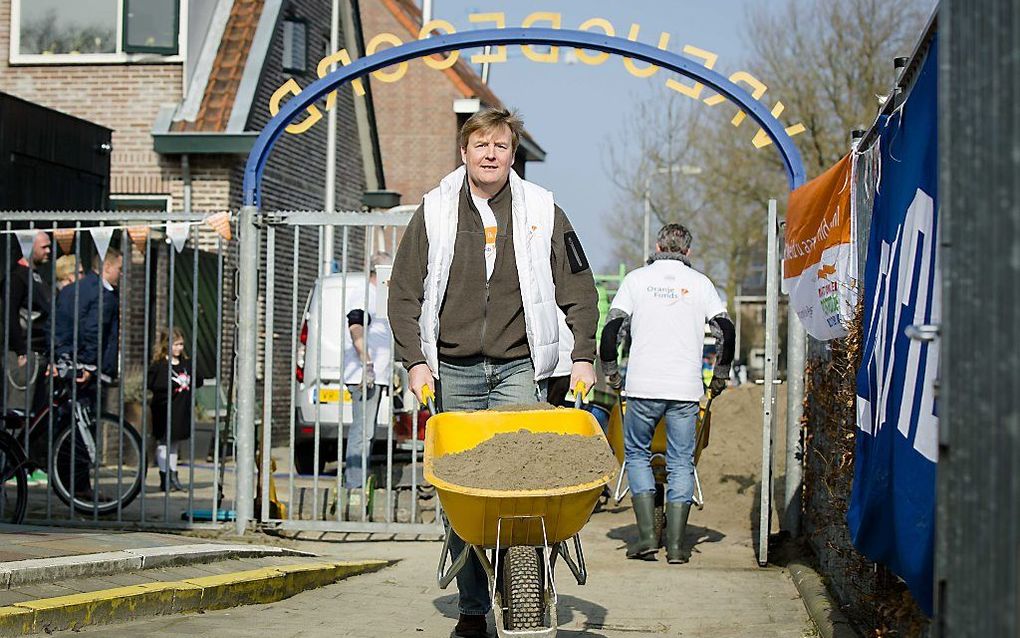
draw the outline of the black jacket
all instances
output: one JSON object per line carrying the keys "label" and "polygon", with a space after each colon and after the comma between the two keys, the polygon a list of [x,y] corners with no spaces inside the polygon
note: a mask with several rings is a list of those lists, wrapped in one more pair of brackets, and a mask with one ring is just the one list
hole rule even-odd
{"label": "black jacket", "polygon": [[164,444],[167,438],[167,421],[168,401],[170,405],[170,441],[180,441],[190,438],[192,421],[191,398],[194,389],[201,386],[201,380],[195,380],[189,360],[181,359],[178,364],[172,366],[173,370],[172,376],[168,375],[169,370],[166,360],[151,363],[148,373],[148,387],[152,392],[152,399],[151,403],[153,431],[158,443]]}
{"label": "black jacket", "polygon": [[[56,311],[56,357],[74,358],[75,344],[74,331],[77,318],[77,363],[98,366],[99,358],[100,334],[102,337],[102,372],[110,376],[116,376],[118,368],[119,324],[119,295],[116,288],[110,290],[105,288],[98,274],[91,272],[82,279],[63,288],[57,296]],[[100,320],[100,293],[102,293],[102,319]],[[77,289],[77,315],[75,311],[75,301]]]}
{"label": "black jacket", "polygon": [[[42,278],[37,270],[30,272],[27,266],[19,262],[12,267],[10,273],[10,286],[3,284],[0,299],[5,305],[7,315],[6,320],[8,332],[7,349],[19,355],[25,355],[30,351],[41,354],[48,355],[50,346],[50,288]],[[28,306],[30,295],[32,310],[31,339],[28,334]]]}

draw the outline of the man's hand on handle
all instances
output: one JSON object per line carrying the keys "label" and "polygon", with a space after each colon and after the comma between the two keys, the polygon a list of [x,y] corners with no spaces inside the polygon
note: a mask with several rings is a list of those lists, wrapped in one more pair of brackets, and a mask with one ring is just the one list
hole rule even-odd
{"label": "man's hand on handle", "polygon": [[728,386],[728,380],[725,376],[717,375],[712,378],[709,387],[709,393],[711,397],[719,396]]}
{"label": "man's hand on handle", "polygon": [[427,364],[422,363],[414,366],[408,371],[409,379],[409,383],[412,391],[420,403],[424,403],[422,395],[422,388],[427,385],[435,391],[435,381],[432,372]]}
{"label": "man's hand on handle", "polygon": [[577,361],[572,364],[570,379],[570,388],[576,388],[579,382],[584,384],[586,391],[594,387],[596,380],[594,365],[590,362],[582,361]]}
{"label": "man's hand on handle", "polygon": [[615,360],[609,361],[603,359],[602,364],[606,382],[614,391],[619,392],[622,388],[623,382],[617,362]]}

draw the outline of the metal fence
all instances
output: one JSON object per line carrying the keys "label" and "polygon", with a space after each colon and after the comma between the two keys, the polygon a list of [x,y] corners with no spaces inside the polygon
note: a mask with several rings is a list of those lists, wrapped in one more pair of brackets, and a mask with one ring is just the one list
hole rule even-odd
{"label": "metal fence", "polygon": [[[400,533],[436,535],[442,531],[435,490],[422,479],[424,416],[409,389],[403,369],[396,363],[386,310],[389,270],[387,254],[392,255],[411,213],[347,213],[293,212],[261,215],[266,270],[260,289],[265,308],[261,347],[264,375],[260,428],[258,506],[254,514],[261,525],[291,530]],[[297,279],[301,236],[319,234],[326,228],[332,228],[341,257],[330,272],[306,287]],[[351,327],[352,313],[362,313],[363,345],[358,349]],[[376,376],[372,384],[364,372],[364,361],[371,360]],[[278,268],[290,266],[290,281],[277,275]],[[279,355],[294,364],[277,366]]]}
{"label": "metal fence", "polygon": [[[863,631],[909,636],[923,636],[929,631],[929,622],[912,598],[902,580],[887,568],[866,558],[853,546],[846,520],[853,479],[857,432],[856,395],[856,376],[861,357],[862,321],[858,316],[846,338],[822,342],[809,337],[805,370],[805,427],[803,466],[803,529],[830,587],[849,618]],[[855,205],[854,232],[857,244],[857,285],[862,294],[872,209],[879,185],[879,150],[874,138],[855,139],[853,172]]]}
{"label": "metal fence", "polygon": [[[188,527],[229,519],[222,503],[231,496],[232,429],[229,425],[233,326],[233,248],[208,224],[209,213],[115,212],[12,212],[0,214],[0,249],[3,259],[2,309],[3,375],[0,403],[4,429],[27,456],[28,522],[105,526]],[[17,480],[4,481],[0,512],[6,521],[13,517],[9,505],[16,501]],[[184,343],[177,363],[164,353],[173,351],[174,334]],[[229,224],[229,215],[219,214],[219,222]]]}

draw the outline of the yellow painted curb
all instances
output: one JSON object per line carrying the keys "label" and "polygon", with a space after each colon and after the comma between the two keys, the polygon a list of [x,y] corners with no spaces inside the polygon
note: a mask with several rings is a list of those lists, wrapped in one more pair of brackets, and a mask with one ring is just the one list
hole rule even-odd
{"label": "yellow painted curb", "polygon": [[191,611],[220,609],[250,604],[264,604],[278,601],[305,590],[323,586],[354,575],[376,571],[392,563],[388,561],[298,563],[294,564],[170,582],[157,582],[30,601],[0,608],[0,637],[19,636],[34,632],[63,630],[127,620],[131,618]]}
{"label": "yellow painted curb", "polygon": [[31,632],[33,628],[34,618],[34,614],[33,610],[12,606],[0,607],[0,636],[20,636]]}

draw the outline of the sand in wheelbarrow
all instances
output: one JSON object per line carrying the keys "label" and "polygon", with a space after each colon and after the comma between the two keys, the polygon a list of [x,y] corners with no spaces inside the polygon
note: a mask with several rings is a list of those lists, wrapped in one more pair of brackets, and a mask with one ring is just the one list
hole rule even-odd
{"label": "sand in wheelbarrow", "polygon": [[434,461],[434,472],[437,477],[460,486],[508,491],[562,488],[582,484],[615,475],[618,465],[606,441],[600,437],[542,432],[538,433],[522,429],[516,432],[497,434],[473,448],[460,452],[437,457]]}

